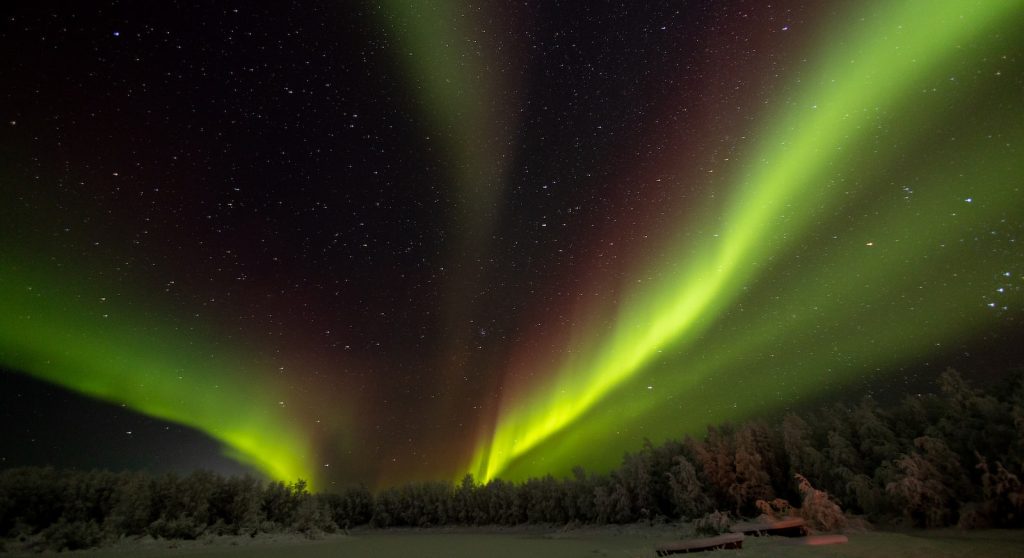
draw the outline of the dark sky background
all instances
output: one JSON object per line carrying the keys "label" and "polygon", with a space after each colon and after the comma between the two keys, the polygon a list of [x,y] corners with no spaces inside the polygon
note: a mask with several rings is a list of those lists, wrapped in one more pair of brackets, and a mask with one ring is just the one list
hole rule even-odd
{"label": "dark sky background", "polygon": [[1019,242],[1022,226],[1021,11],[944,3],[930,15],[900,3],[704,2],[395,2],[17,2],[5,4],[0,30],[0,301],[1,405],[0,466],[42,464],[236,472],[249,468],[277,478],[310,477],[316,487],[360,481],[378,485],[414,479],[564,474],[574,463],[605,469],[643,441],[698,432],[709,422],[767,416],[842,397],[894,398],[923,389],[948,364],[986,382],[1018,364],[1024,260]]}

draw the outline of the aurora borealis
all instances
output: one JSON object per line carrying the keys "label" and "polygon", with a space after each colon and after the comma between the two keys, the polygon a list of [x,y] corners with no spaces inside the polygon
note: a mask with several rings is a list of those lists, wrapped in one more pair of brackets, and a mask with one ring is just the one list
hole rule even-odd
{"label": "aurora borealis", "polygon": [[[221,444],[226,455],[274,479],[309,478],[315,486],[477,476],[478,480],[566,474],[574,465],[607,470],[644,441],[701,433],[708,424],[778,413],[817,401],[913,393],[948,365],[976,374],[1020,365],[1024,300],[1024,106],[1024,2],[1012,1],[814,3],[476,4],[393,1],[381,3],[231,4],[147,7],[112,3],[99,10],[22,5],[2,27],[3,163],[0,167],[0,367],[66,389],[200,432]],[[69,434],[116,446],[125,429],[99,430],[84,417],[68,416]],[[4,417],[34,443],[62,444],[32,438],[31,417]],[[19,464],[21,448],[1,447],[4,463]],[[41,413],[62,413],[58,398],[37,403]]]}

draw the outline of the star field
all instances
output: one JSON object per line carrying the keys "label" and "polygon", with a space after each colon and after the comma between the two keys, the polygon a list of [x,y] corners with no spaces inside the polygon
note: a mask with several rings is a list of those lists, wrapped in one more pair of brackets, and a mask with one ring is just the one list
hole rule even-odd
{"label": "star field", "polygon": [[[39,407],[17,406],[5,419],[31,432],[38,412],[81,425],[77,436],[136,431],[158,438],[111,466],[158,467],[162,448],[187,447],[198,467],[232,461],[278,479],[308,478],[314,486],[460,477],[468,471],[480,479],[566,474],[574,464],[607,469],[642,442],[697,433],[710,423],[769,415],[818,401],[873,392],[897,396],[917,390],[948,365],[992,375],[1020,362],[1020,316],[1024,308],[1022,60],[1021,2],[875,2],[846,6],[805,3],[466,3],[389,0],[381,3],[256,3],[13,5],[0,26],[0,123],[0,366],[50,387],[7,380],[10,390],[32,394]],[[83,450],[42,426],[52,453],[39,454],[14,437],[1,456],[17,462],[51,459],[92,464]],[[62,406],[63,389],[89,397],[97,404]],[[156,424],[197,434],[160,437],[161,427]],[[106,405],[146,418],[105,412]]]}

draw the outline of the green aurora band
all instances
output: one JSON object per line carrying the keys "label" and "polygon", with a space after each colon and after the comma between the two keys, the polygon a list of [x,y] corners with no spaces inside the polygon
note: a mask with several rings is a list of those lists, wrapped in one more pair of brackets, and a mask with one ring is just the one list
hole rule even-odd
{"label": "green aurora band", "polygon": [[999,69],[1016,61],[1012,40],[1022,32],[1021,1],[972,2],[879,2],[842,20],[854,25],[831,33],[814,70],[800,76],[798,93],[782,99],[743,166],[732,171],[733,192],[723,207],[706,207],[704,222],[690,222],[675,241],[634,276],[656,279],[621,295],[610,330],[576,334],[582,340],[556,372],[523,393],[507,391],[492,432],[483,434],[468,470],[481,482],[499,477],[510,480],[566,471],[576,463],[604,469],[616,464],[622,452],[635,446],[639,437],[676,437],[717,421],[732,420],[785,408],[800,399],[836,390],[874,370],[890,370],[943,347],[993,329],[997,314],[1020,311],[1020,288],[997,290],[1004,282],[1019,288],[1021,257],[1014,244],[1024,206],[1019,177],[1024,176],[1024,139],[1019,84],[998,80]]}
{"label": "green aurora band", "polygon": [[[59,285],[44,278],[55,274],[27,270],[14,263],[14,256],[5,253],[5,264],[0,273],[0,300],[4,300],[4,312],[0,314],[0,363],[32,376],[114,404],[121,404],[146,415],[193,427],[225,444],[225,455],[250,466],[275,480],[292,481],[301,478],[316,483],[313,457],[307,434],[296,426],[273,395],[283,391],[267,382],[261,363],[226,350],[201,331],[185,331],[172,325],[169,312],[142,311],[137,304],[144,297],[101,295],[95,281],[81,282],[92,286],[66,281]],[[107,293],[118,293],[122,289],[110,289]]]}
{"label": "green aurora band", "polygon": [[458,10],[458,3],[417,0],[388,0],[383,3],[381,16],[397,44],[393,52],[419,102],[422,115],[429,125],[428,136],[438,136],[449,159],[453,161],[451,179],[459,194],[454,197],[460,227],[475,237],[488,235],[492,229],[496,203],[501,193],[505,162],[501,140],[505,138],[509,110],[499,92],[508,89],[501,85],[500,72],[501,56],[509,56],[498,46],[490,46],[485,27],[477,21],[483,17],[478,10],[468,6]]}

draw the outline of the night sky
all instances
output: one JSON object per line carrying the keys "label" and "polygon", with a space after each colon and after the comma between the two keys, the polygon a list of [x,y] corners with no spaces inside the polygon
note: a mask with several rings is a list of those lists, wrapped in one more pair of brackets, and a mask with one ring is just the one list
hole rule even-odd
{"label": "night sky", "polygon": [[1020,366],[1024,344],[1024,2],[1012,0],[817,2],[473,2],[449,1],[195,2],[7,2],[0,12],[0,418],[0,464],[259,472],[277,480],[310,479],[315,489],[363,482],[376,487],[410,480],[564,475],[576,464],[605,471],[644,442],[701,433],[707,424],[772,416],[805,406],[867,395],[889,400],[921,390],[950,364],[980,382]]}

